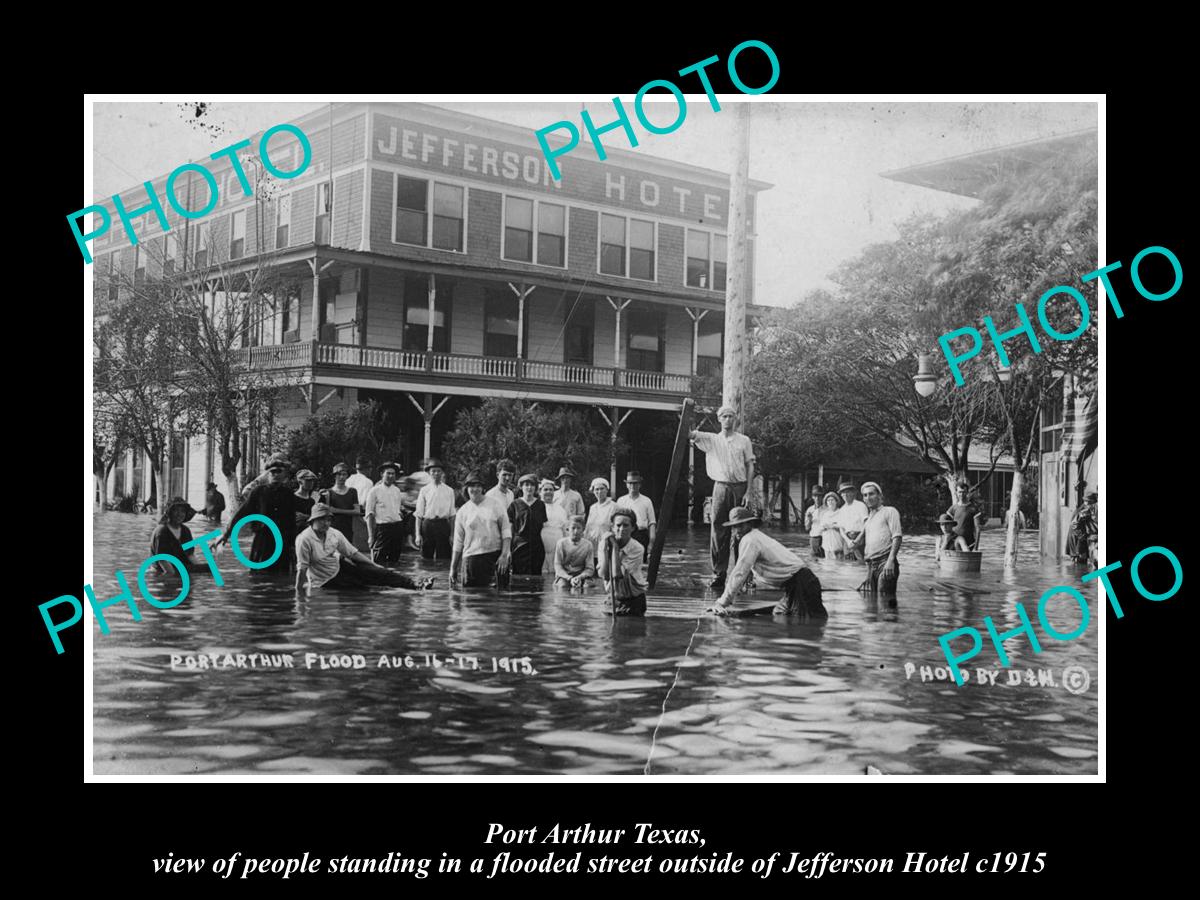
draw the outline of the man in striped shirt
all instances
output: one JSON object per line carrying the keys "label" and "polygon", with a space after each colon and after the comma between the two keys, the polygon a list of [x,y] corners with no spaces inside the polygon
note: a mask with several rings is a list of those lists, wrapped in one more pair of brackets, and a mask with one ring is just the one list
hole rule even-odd
{"label": "man in striped shirt", "polygon": [[735,412],[731,406],[725,405],[718,410],[717,417],[721,424],[721,433],[692,431],[689,436],[693,444],[704,452],[707,474],[714,483],[712,501],[710,551],[714,576],[709,586],[715,591],[724,591],[731,539],[729,530],[723,527],[732,509],[743,504],[756,508],[761,506],[753,489],[755,458],[752,443],[748,437],[734,430]]}

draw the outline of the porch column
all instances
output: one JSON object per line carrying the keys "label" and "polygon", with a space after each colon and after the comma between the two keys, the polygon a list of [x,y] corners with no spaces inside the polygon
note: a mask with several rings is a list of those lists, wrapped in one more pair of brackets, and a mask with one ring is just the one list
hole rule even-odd
{"label": "porch column", "polygon": [[693,321],[693,334],[692,357],[691,374],[694,378],[698,373],[697,371],[698,365],[698,349],[699,327],[700,322],[709,310],[694,310],[689,307],[685,307],[686,312]]}
{"label": "porch column", "polygon": [[434,347],[434,328],[436,304],[436,275],[431,272],[428,278],[428,289],[427,293],[428,309],[427,344],[427,352],[432,354]]}
{"label": "porch column", "polygon": [[633,299],[615,300],[610,296],[605,297],[615,312],[614,351],[613,366],[614,370],[621,370],[620,353],[620,336],[621,316],[622,312],[632,301]]}
{"label": "porch column", "polygon": [[426,461],[431,455],[431,426],[435,416],[448,400],[450,395],[446,395],[435,407],[433,403],[433,394],[427,391],[424,395],[424,403],[419,403],[411,393],[406,394],[409,400],[422,415],[424,426],[423,457]]}

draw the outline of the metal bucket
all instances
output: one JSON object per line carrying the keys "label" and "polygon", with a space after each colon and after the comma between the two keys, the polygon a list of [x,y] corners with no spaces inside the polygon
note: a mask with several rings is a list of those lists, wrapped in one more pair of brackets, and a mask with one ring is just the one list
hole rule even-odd
{"label": "metal bucket", "polygon": [[949,549],[942,551],[940,562],[940,571],[945,574],[979,573],[981,569],[982,552],[978,551],[962,551]]}

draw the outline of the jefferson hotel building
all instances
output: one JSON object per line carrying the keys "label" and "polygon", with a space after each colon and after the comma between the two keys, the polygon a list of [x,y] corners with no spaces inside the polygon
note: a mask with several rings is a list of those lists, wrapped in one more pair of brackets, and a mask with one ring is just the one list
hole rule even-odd
{"label": "jefferson hotel building", "polygon": [[[729,175],[656,158],[642,150],[609,150],[601,162],[586,138],[559,161],[563,178],[553,180],[532,130],[424,104],[334,103],[292,122],[309,138],[312,159],[301,175],[245,197],[228,159],[203,161],[220,185],[218,205],[205,217],[188,221],[162,200],[172,230],[164,234],[152,213],[133,219],[140,244],[131,246],[114,212],[110,230],[93,243],[98,293],[116,272],[128,284],[174,271],[276,267],[291,286],[285,298],[242,337],[248,365],[276,370],[287,386],[273,408],[276,424],[293,428],[320,410],[378,399],[400,421],[409,471],[425,456],[437,454],[458,410],[490,396],[587,407],[603,427],[618,430],[632,448],[618,465],[640,468],[655,499],[665,482],[671,448],[641,435],[671,433],[683,398],[694,397],[703,408],[718,400],[726,276]],[[207,481],[225,485],[211,442],[203,436],[172,440],[170,492],[201,508]],[[133,452],[110,475],[107,494],[149,496],[150,466]],[[303,152],[293,135],[282,131],[270,139],[270,161],[286,172],[300,167]],[[257,135],[240,155],[252,186],[265,175],[249,149],[258,147]],[[203,180],[179,178],[175,192],[206,198]],[[144,186],[121,192],[127,210],[146,206]],[[750,182],[748,234],[754,235],[756,194],[770,185]],[[265,454],[252,437],[243,449],[252,472]],[[750,238],[748,284],[754,285],[754,241]],[[165,199],[166,174],[151,181]]]}

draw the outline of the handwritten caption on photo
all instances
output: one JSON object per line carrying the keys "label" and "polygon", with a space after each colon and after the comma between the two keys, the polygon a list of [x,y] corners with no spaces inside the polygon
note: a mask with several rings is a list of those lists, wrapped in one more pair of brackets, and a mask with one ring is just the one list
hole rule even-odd
{"label": "handwritten caption on photo", "polygon": [[217,671],[231,669],[315,669],[322,670],[341,669],[345,670],[382,669],[443,669],[529,675],[539,675],[529,656],[480,656],[442,651],[441,653],[392,654],[332,653],[324,654],[306,653],[300,662],[292,653],[271,654],[267,653],[221,653],[169,654],[171,671]]}

